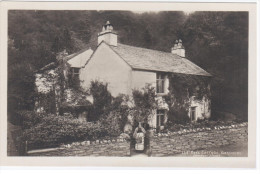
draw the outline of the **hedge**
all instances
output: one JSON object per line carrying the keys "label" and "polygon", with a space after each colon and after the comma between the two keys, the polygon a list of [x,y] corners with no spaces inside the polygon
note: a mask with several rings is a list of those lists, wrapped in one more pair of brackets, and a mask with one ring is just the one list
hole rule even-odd
{"label": "hedge", "polygon": [[121,132],[118,123],[117,118],[113,118],[112,114],[100,121],[94,122],[81,122],[71,116],[58,116],[50,114],[42,118],[41,122],[30,128],[31,129],[26,129],[23,133],[23,140],[28,142],[28,149],[33,149],[51,147],[55,147],[61,144],[66,143],[70,143],[75,141],[92,140],[108,137],[114,137],[120,135]]}
{"label": "hedge", "polygon": [[22,123],[22,128],[24,129],[28,129],[37,124],[41,122],[43,117],[44,117],[44,115],[40,113],[36,113],[33,111],[26,110],[22,110],[22,111],[17,112],[17,116],[18,116]]}

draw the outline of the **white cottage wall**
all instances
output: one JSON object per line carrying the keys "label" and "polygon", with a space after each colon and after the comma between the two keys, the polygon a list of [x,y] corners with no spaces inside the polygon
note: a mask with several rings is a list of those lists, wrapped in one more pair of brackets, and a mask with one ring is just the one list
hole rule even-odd
{"label": "white cottage wall", "polygon": [[[209,118],[211,114],[210,104],[210,100],[204,97],[203,98],[202,100],[197,100],[191,99],[191,103],[190,107],[195,107],[196,107],[196,115],[195,113],[196,117],[195,120],[207,118]],[[190,108],[189,113],[189,118],[191,114],[191,108]]]}
{"label": "white cottage wall", "polygon": [[85,89],[89,89],[91,82],[97,80],[101,82],[108,83],[108,89],[114,97],[118,96],[119,93],[131,95],[131,67],[111,49],[105,43],[101,43],[101,44],[97,49],[88,62],[85,67],[84,67],[80,70],[80,74],[81,86]]}
{"label": "white cottage wall", "polygon": [[133,72],[132,70],[132,89],[137,89],[141,90],[143,88],[147,85],[149,84],[153,87],[156,87],[156,74],[155,72],[141,71],[134,70]]}
{"label": "white cottage wall", "polygon": [[[135,70],[133,71],[132,72],[132,89],[138,89],[140,90],[149,84],[150,85],[156,89],[156,72],[146,71],[141,71]],[[168,105],[163,101],[162,96],[162,95],[166,95],[169,91],[168,92],[169,81],[168,76],[165,76],[164,91],[166,92],[163,94],[158,94],[158,96],[157,98],[160,104],[159,105],[160,109],[164,109],[168,110]],[[154,110],[152,115],[150,117],[148,123],[149,121],[149,125],[153,128],[156,128],[157,117],[156,116],[156,110]],[[167,122],[167,114],[165,116],[165,120],[163,121]]]}

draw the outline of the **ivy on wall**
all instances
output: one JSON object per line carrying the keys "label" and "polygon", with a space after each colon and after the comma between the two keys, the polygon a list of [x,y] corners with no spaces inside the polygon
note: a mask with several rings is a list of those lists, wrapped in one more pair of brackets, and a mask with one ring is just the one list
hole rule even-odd
{"label": "ivy on wall", "polygon": [[67,54],[65,50],[64,51],[59,53],[56,57],[56,63],[55,61],[56,68],[48,71],[43,72],[42,77],[47,79],[45,82],[49,84],[44,84],[44,86],[48,86],[50,87],[50,91],[46,93],[38,93],[37,95],[39,106],[44,108],[44,111],[48,113],[52,113],[56,112],[58,116],[61,105],[65,100],[64,94],[64,90],[68,87],[68,76],[69,68],[70,68],[65,58]]}
{"label": "ivy on wall", "polygon": [[192,75],[182,74],[170,74],[168,75],[169,79],[169,92],[167,96],[165,97],[166,101],[169,106],[169,110],[168,114],[169,118],[169,123],[178,123],[182,124],[190,121],[188,115],[191,98],[192,96],[196,100],[202,100],[204,96],[206,98],[210,98],[211,95],[210,90],[210,77]]}

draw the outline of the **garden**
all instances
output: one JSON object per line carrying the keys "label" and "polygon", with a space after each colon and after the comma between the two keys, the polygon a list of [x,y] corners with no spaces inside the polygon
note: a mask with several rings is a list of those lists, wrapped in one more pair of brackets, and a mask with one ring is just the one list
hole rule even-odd
{"label": "garden", "polygon": [[[127,138],[130,140],[133,134],[133,128],[137,127],[139,122],[143,123],[146,130],[150,129],[148,122],[149,117],[157,107],[155,89],[149,85],[141,90],[132,90],[132,97],[122,94],[114,98],[108,90],[108,84],[97,81],[92,81],[88,91],[83,91],[77,87],[72,88],[74,92],[69,103],[67,100],[66,89],[60,93],[58,104],[54,96],[57,92],[37,96],[43,101],[39,102],[44,105],[44,112],[28,111],[20,111],[17,115],[22,124],[22,134],[19,138],[25,145],[27,150],[43,148],[57,147],[63,144],[69,144],[73,142],[86,141],[91,141],[99,139],[106,139],[115,138],[127,132]],[[157,130],[163,133],[186,130],[208,128],[212,129],[217,126],[229,126],[237,122],[242,122],[242,120],[236,120],[225,122],[215,117],[208,119],[207,118],[191,123],[188,116],[187,105],[187,101],[191,95],[196,96],[199,100],[203,97],[210,97],[210,92],[208,86],[208,79],[200,79],[196,77],[175,75],[170,76],[170,83],[177,81],[182,81],[176,85],[170,85],[169,92],[165,99],[169,107],[167,114],[169,119],[162,130]],[[93,101],[92,103],[87,100],[85,96],[93,96]],[[83,121],[79,119],[79,113],[85,113]],[[194,91],[194,86],[197,86]]]}

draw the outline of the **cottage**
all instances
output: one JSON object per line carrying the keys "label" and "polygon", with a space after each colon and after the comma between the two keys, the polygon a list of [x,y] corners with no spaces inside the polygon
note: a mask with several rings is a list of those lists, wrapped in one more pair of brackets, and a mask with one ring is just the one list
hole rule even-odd
{"label": "cottage", "polygon": [[[132,89],[141,89],[147,85],[153,86],[156,90],[158,104],[158,108],[150,118],[149,123],[151,127],[155,128],[163,126],[167,120],[167,112],[168,106],[165,102],[164,97],[168,94],[169,80],[168,76],[172,73],[181,74],[185,74],[202,77],[210,77],[211,75],[207,72],[187,59],[185,57],[185,50],[181,40],[177,40],[171,49],[169,48],[169,52],[165,52],[126,45],[124,44],[118,43],[118,34],[113,30],[113,26],[108,21],[103,27],[101,32],[98,35],[98,45],[94,52],[88,50],[84,50],[69,57],[73,58],[68,61],[71,65],[73,76],[79,79],[80,86],[84,89],[89,89],[91,82],[97,80],[108,84],[108,89],[114,97],[120,94],[126,94],[132,96]],[[188,115],[191,121],[195,121],[200,118],[209,117],[211,113],[210,106],[210,99],[203,97],[200,101],[191,96],[188,108],[189,112]]]}
{"label": "cottage", "polygon": [[[38,97],[35,102],[35,112],[48,112],[55,113],[59,114],[60,109],[61,97],[61,85],[59,82],[59,66],[56,62],[52,62],[39,70],[35,73],[35,78],[36,92],[38,93]],[[78,79],[73,81],[73,83],[79,83],[79,71],[86,63],[92,54],[93,50],[89,48],[88,49],[84,49],[76,53],[69,55],[65,50],[57,55],[57,59],[62,58],[65,63],[62,68],[65,79],[67,83],[69,78]],[[77,91],[66,87],[69,86],[64,83],[63,84],[66,89],[64,91],[65,99],[64,104],[68,106],[80,108],[84,105],[84,106],[89,103],[86,99],[86,97],[81,91]],[[81,113],[79,113],[78,117],[86,112],[84,111]],[[73,77],[69,77],[69,73],[71,76]],[[67,72],[71,71],[71,73]],[[78,84],[73,84],[76,85]]]}
{"label": "cottage", "polygon": [[[169,53],[160,51],[136,47],[118,43],[117,34],[113,29],[112,25],[108,22],[103,27],[102,31],[98,35],[98,46],[85,65],[79,71],[79,78],[81,82],[81,86],[86,89],[88,89],[92,80],[96,80],[108,83],[108,88],[112,95],[116,96],[121,93],[131,95],[133,89],[140,89],[144,87],[148,84],[156,88],[157,98],[161,104],[150,121],[150,126],[155,127],[162,126],[167,120],[165,104],[163,97],[168,94],[169,81],[167,77],[169,73],[177,73],[201,76],[212,76],[201,68],[185,58],[185,50],[180,39],[177,41]],[[201,101],[191,100],[189,115],[192,121],[202,117],[210,117],[210,107],[209,109],[210,99],[203,98]]]}

